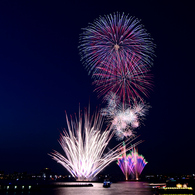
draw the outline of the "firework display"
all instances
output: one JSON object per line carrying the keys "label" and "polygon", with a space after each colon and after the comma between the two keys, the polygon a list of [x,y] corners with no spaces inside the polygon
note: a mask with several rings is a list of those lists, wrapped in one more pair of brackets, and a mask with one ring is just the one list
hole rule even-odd
{"label": "firework display", "polygon": [[154,55],[154,49],[155,45],[153,44],[152,39],[140,23],[140,20],[122,14],[116,13],[117,14],[104,16],[96,20],[86,28],[83,29],[83,32],[80,37],[80,44],[79,48],[81,56],[81,59],[84,63],[87,69],[94,79],[94,83],[96,86],[96,91],[98,91],[100,95],[105,95],[111,91],[117,93],[121,97],[123,101],[128,101],[132,98],[141,98],[140,92],[147,96],[151,83],[151,76],[148,72],[153,60],[152,59]]}
{"label": "firework display", "polygon": [[137,181],[139,178],[139,176],[143,170],[145,166],[148,163],[141,154],[140,156],[134,147],[129,154],[126,154],[126,148],[124,143],[123,148],[123,154],[118,158],[117,163],[121,169],[123,173],[125,176],[126,180],[128,180],[129,175],[132,175],[133,179],[135,178]]}
{"label": "firework display", "polygon": [[[80,181],[91,180],[110,163],[118,159],[118,164],[125,175],[127,181],[129,174],[134,174],[137,180],[147,162],[145,160],[142,155],[138,154],[134,147],[143,141],[136,142],[132,147],[128,145],[137,138],[134,130],[140,126],[149,108],[149,104],[146,104],[142,96],[149,97],[149,91],[153,85],[150,70],[153,61],[155,44],[153,43],[152,39],[138,19],[119,13],[111,15],[101,16],[85,28],[80,36],[80,41],[79,52],[81,56],[81,60],[94,80],[95,89],[98,93],[98,95],[103,97],[103,100],[107,102],[107,106],[92,116],[90,116],[89,111],[85,110],[84,117],[79,111],[79,117],[71,120],[66,116],[68,131],[64,130],[62,134],[59,142],[65,154],[65,155],[55,151],[49,155],[68,170],[73,177]],[[113,148],[106,152],[107,147],[114,134],[118,140],[126,140],[122,143],[120,143]],[[104,116],[107,120],[107,129],[102,132],[103,120]],[[132,151],[128,154],[125,153],[130,150]]]}
{"label": "firework display", "polygon": [[[152,81],[153,76],[151,74],[149,69],[143,69],[141,64],[140,63],[139,70],[139,71],[134,68],[132,67],[134,66],[123,65],[114,67],[110,70],[102,69],[101,73],[98,73],[94,74],[94,79],[95,77],[93,84],[96,85],[95,91],[97,91],[99,95],[98,94],[99,97],[103,96],[104,97],[110,93],[111,91],[120,97],[121,97],[122,102],[126,102],[130,103],[138,99],[143,100],[142,95],[142,94],[147,97],[149,97],[149,90],[152,89],[153,84]],[[134,60],[129,64],[135,64]],[[140,60],[136,63],[138,63],[139,66]]]}
{"label": "firework display", "polygon": [[101,16],[96,21],[95,19],[94,23],[90,23],[88,27],[83,29],[83,32],[80,37],[80,48],[81,59],[86,65],[89,72],[97,72],[101,66],[101,68],[112,69],[112,67],[122,63],[127,64],[132,61],[132,59],[134,56],[142,61],[146,65],[151,64],[154,51],[154,45],[150,36],[143,27],[139,20],[133,17],[125,16],[124,14],[116,13],[117,14]]}
{"label": "firework display", "polygon": [[[122,151],[120,150],[122,143],[119,144],[112,149],[111,149],[106,153],[104,153],[107,146],[110,140],[113,136],[113,134],[109,128],[102,132],[102,117],[100,114],[96,114],[90,118],[89,111],[85,111],[84,120],[84,125],[83,122],[82,116],[80,113],[78,119],[73,120],[73,118],[70,122],[66,114],[66,116],[68,131],[64,131],[59,142],[65,154],[63,155],[56,151],[50,154],[54,160],[55,160],[63,166],[69,171],[71,175],[79,181],[90,181],[101,171],[108,165],[112,162],[117,160],[122,153]],[[127,139],[125,144],[129,145],[135,139]],[[130,150],[133,147],[129,146],[126,150]],[[139,141],[134,144],[137,145],[142,141]]]}
{"label": "firework display", "polygon": [[115,133],[118,140],[121,140],[127,137],[133,136],[133,130],[139,127],[141,122],[142,120],[143,122],[144,117],[147,113],[147,112],[150,107],[142,102],[132,105],[134,106],[127,104],[121,104],[117,95],[111,93],[105,98],[108,102],[107,107],[101,110],[102,115],[107,117],[109,122],[111,122],[112,126],[111,126]]}
{"label": "firework display", "polygon": [[127,181],[129,176],[133,170],[133,163],[131,162],[131,158],[128,157],[130,156],[126,154],[126,148],[124,143],[122,150],[123,150],[123,154],[117,159],[117,163],[125,176],[125,178]]}

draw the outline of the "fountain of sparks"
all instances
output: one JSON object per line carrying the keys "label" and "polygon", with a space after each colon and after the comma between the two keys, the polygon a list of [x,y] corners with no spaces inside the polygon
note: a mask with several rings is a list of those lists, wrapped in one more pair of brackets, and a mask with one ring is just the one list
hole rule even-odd
{"label": "fountain of sparks", "polygon": [[120,151],[123,151],[123,154],[118,158],[117,163],[121,169],[124,175],[125,175],[125,179],[128,180],[130,174],[131,175],[133,176],[133,179],[139,180],[139,176],[143,170],[145,166],[147,163],[143,156],[138,154],[138,152],[136,150],[135,145],[129,154],[126,154],[126,147],[124,143],[122,150]]}
{"label": "fountain of sparks", "polygon": [[[60,152],[55,151],[49,155],[55,160],[67,169],[74,178],[78,181],[90,181],[101,171],[108,165],[112,162],[117,160],[124,151],[121,151],[121,147],[123,143],[120,143],[116,146],[105,153],[105,150],[114,134],[109,127],[106,130],[102,131],[102,127],[103,121],[102,115],[97,112],[94,115],[90,116],[90,112],[86,109],[83,117],[80,110],[78,119],[75,115],[75,120],[69,120],[66,113],[66,119],[67,123],[68,131],[64,130],[61,134],[61,138],[59,142],[65,154],[63,156]],[[135,139],[135,137],[125,141],[126,146],[126,151],[133,149],[130,145]],[[139,141],[134,144],[137,145],[143,141]],[[82,122],[84,117],[84,123]]]}

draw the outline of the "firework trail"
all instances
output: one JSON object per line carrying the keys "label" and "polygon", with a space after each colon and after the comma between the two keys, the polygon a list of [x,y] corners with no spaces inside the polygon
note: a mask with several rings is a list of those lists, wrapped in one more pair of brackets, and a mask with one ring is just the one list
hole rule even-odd
{"label": "firework trail", "polygon": [[134,135],[134,129],[138,128],[140,126],[141,122],[144,118],[144,117],[147,113],[149,108],[149,105],[145,104],[142,102],[132,105],[122,103],[122,105],[120,102],[117,95],[116,94],[110,93],[106,98],[108,102],[107,107],[102,109],[101,112],[103,116],[106,116],[108,121],[111,122],[111,127],[115,133],[116,136],[118,140],[121,140],[127,137],[135,136]]}
{"label": "firework trail", "polygon": [[128,178],[133,169],[133,163],[131,162],[131,158],[128,157],[130,156],[126,154],[126,148],[124,143],[122,149],[123,150],[123,154],[117,159],[117,163],[121,169],[124,175],[125,175],[125,179],[128,180]]}
{"label": "firework trail", "polygon": [[148,162],[145,160],[143,155],[138,154],[137,150],[134,148],[136,147],[134,147],[130,154],[130,156],[132,160],[134,166],[133,167],[132,173],[134,174],[136,180],[140,179],[139,178],[139,176],[143,170],[145,166]]}
{"label": "firework trail", "polygon": [[[75,115],[75,120],[71,119],[70,122],[66,114],[66,116],[68,131],[64,131],[59,142],[65,154],[65,155],[60,154],[59,152],[55,151],[49,155],[55,160],[67,169],[73,177],[75,177],[78,181],[82,181],[86,180],[87,181],[91,180],[101,171],[109,164],[114,161],[117,160],[122,153],[120,149],[122,144],[122,142],[104,154],[106,148],[110,140],[113,136],[113,133],[110,128],[105,130],[106,131],[101,131],[102,127],[103,120],[101,114],[96,114],[90,117],[89,111],[86,110],[84,116],[84,125],[83,122],[82,116],[79,111],[78,119]],[[127,139],[125,144],[129,145],[135,139]],[[128,145],[127,150],[129,150],[133,147],[129,146]],[[138,144],[143,141],[139,141],[134,144],[136,145]]]}
{"label": "firework trail", "polygon": [[122,148],[123,154],[118,158],[117,163],[121,169],[123,173],[125,176],[126,180],[128,180],[128,176],[131,174],[134,175],[135,179],[138,180],[139,178],[139,176],[143,170],[145,166],[148,162],[146,162],[146,161],[142,155],[139,155],[134,146],[133,148],[129,154],[126,154],[126,148],[124,143]]}

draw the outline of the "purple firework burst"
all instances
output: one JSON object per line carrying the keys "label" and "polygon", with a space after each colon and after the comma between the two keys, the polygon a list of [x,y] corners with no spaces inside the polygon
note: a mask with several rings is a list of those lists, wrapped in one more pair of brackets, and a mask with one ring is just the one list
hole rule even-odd
{"label": "purple firework burst", "polygon": [[128,63],[124,62],[124,64],[120,64],[117,66],[111,68],[113,69],[103,68],[99,68],[101,69],[101,73],[95,73],[94,76],[95,79],[93,83],[96,87],[95,89],[99,94],[99,96],[104,96],[110,93],[111,92],[115,93],[117,96],[121,97],[122,102],[126,102],[130,103],[131,101],[142,100],[142,94],[144,94],[147,98],[149,95],[149,89],[151,89],[153,85],[152,78],[153,77],[149,69],[145,68],[145,65],[143,65],[142,61],[134,57],[133,57],[131,62]]}
{"label": "purple firework burst", "polygon": [[134,56],[142,61],[144,65],[150,66],[152,63],[152,59],[154,55],[154,48],[155,46],[150,36],[143,27],[141,23],[140,25],[140,20],[133,17],[126,16],[123,14],[117,13],[113,15],[110,15],[101,16],[92,23],[89,24],[88,27],[83,29],[83,32],[80,37],[80,44],[79,48],[81,59],[84,63],[89,72],[92,73],[92,76],[97,73],[101,73],[102,68],[108,71],[119,64],[123,64],[128,63],[128,64],[132,61],[132,57]]}

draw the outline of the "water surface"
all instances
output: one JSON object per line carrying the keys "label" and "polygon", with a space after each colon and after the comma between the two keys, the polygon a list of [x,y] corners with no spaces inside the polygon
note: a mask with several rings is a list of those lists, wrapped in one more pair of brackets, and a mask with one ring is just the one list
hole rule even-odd
{"label": "water surface", "polygon": [[0,192],[0,194],[9,195],[120,195],[118,194],[125,195],[157,195],[148,187],[147,183],[141,182],[128,182],[130,181],[126,182],[112,183],[110,188],[103,188],[103,183],[93,183],[93,187],[63,187],[49,188],[41,189],[40,191],[22,192]]}

